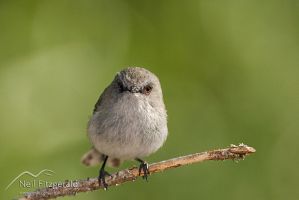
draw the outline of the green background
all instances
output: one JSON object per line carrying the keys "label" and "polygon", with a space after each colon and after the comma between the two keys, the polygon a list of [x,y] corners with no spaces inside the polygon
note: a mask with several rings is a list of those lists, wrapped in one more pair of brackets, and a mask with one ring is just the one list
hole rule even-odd
{"label": "green background", "polygon": [[[111,188],[107,192],[101,191],[80,194],[66,199],[239,199],[247,200],[258,199],[298,199],[299,159],[298,153],[299,107],[299,1],[293,0],[276,1],[250,0],[239,1],[205,0],[170,1],[108,0],[78,1],[66,0],[6,1],[0,0],[0,175],[0,199],[10,199],[29,189],[20,188],[16,182],[7,191],[3,190],[15,176],[26,170],[36,173],[45,168],[55,171],[55,175],[43,178],[49,181],[59,181],[98,176],[98,167],[88,168],[80,164],[80,157],[90,146],[86,134],[86,125],[98,96],[112,80],[116,72],[127,66],[143,66],[158,75],[161,81],[169,117],[169,137],[163,148],[146,160],[153,162],[191,153],[222,147],[243,142],[258,149],[256,153],[238,164],[231,161],[202,163],[184,167],[151,176],[148,183],[141,180]],[[137,164],[131,161],[125,163],[121,168]],[[117,170],[109,168],[110,173]]]}

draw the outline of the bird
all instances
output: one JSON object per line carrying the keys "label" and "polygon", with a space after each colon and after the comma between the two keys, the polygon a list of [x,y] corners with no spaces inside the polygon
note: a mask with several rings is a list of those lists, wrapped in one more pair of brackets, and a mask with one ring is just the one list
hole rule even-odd
{"label": "bird", "polygon": [[142,159],[157,151],[165,143],[168,134],[167,119],[167,113],[163,98],[163,95],[159,79],[155,74],[144,68],[140,67],[127,67],[116,74],[113,80],[101,94],[93,109],[93,113],[89,120],[87,130],[88,137],[92,146],[90,150],[81,157],[81,162],[88,166],[94,166],[103,163],[99,171],[98,180],[100,185],[107,189],[108,185],[105,180],[105,177],[110,175],[105,169],[106,164],[113,167],[118,167],[124,160],[135,160],[139,162],[139,175],[143,172],[143,179],[147,180],[149,174],[148,163]]}

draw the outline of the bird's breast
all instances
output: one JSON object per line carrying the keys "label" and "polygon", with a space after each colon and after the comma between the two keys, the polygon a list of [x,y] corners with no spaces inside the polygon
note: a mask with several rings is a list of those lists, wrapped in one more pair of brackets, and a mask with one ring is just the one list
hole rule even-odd
{"label": "bird's breast", "polygon": [[91,141],[98,150],[100,152],[120,158],[125,157],[143,157],[157,150],[164,142],[167,136],[167,125],[166,112],[161,111],[156,109],[146,101],[139,98],[138,94],[133,94],[131,95],[124,96],[112,105],[109,110],[103,110],[99,109],[94,115],[90,121],[88,130]]}

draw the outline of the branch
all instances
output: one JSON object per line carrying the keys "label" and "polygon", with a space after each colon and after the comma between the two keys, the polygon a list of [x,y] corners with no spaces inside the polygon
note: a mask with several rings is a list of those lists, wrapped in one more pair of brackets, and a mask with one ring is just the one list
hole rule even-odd
{"label": "branch", "polygon": [[[155,163],[149,165],[149,170],[150,174],[160,172],[165,170],[199,162],[211,160],[239,160],[244,159],[246,155],[250,154],[255,152],[255,149],[243,144],[238,145],[240,146],[232,145],[228,148],[215,150],[192,154],[163,161]],[[72,195],[76,195],[77,193],[91,191],[99,189],[103,189],[103,187],[98,184],[98,178],[87,178],[86,180],[70,181],[66,181],[62,184],[58,185],[54,187],[50,187],[36,190],[37,191],[25,193],[23,197],[19,198],[19,200],[28,200],[49,199],[64,196]],[[127,182],[136,180],[138,176],[143,176],[143,172],[139,175],[139,171],[137,167],[132,167],[132,168],[119,171],[106,178],[107,186],[115,186]]]}

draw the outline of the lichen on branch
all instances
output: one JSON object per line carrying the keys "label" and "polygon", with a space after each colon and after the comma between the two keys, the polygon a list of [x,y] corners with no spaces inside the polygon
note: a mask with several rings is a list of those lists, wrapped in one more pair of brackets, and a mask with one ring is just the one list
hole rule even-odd
{"label": "lichen on branch", "polygon": [[[149,165],[149,170],[150,174],[157,173],[169,169],[191,164],[211,160],[242,160],[248,155],[255,152],[255,148],[242,144],[238,145],[231,145],[227,148],[214,150],[198,153],[188,155],[174,158],[167,160],[155,163]],[[84,180],[69,181],[65,181],[64,184],[58,186],[39,189],[33,192],[28,192],[23,195],[25,196],[18,198],[21,200],[31,200],[50,199],[63,196],[74,195],[81,192],[86,192],[95,190],[99,189],[103,189],[103,185],[99,185],[98,178],[88,178]],[[127,182],[136,180],[138,176],[142,176],[143,173],[139,174],[139,171],[137,167],[133,167],[131,168],[122,170],[113,174],[110,176],[106,177],[106,182],[109,186],[113,186],[121,184]],[[67,184],[71,182],[73,184]]]}

